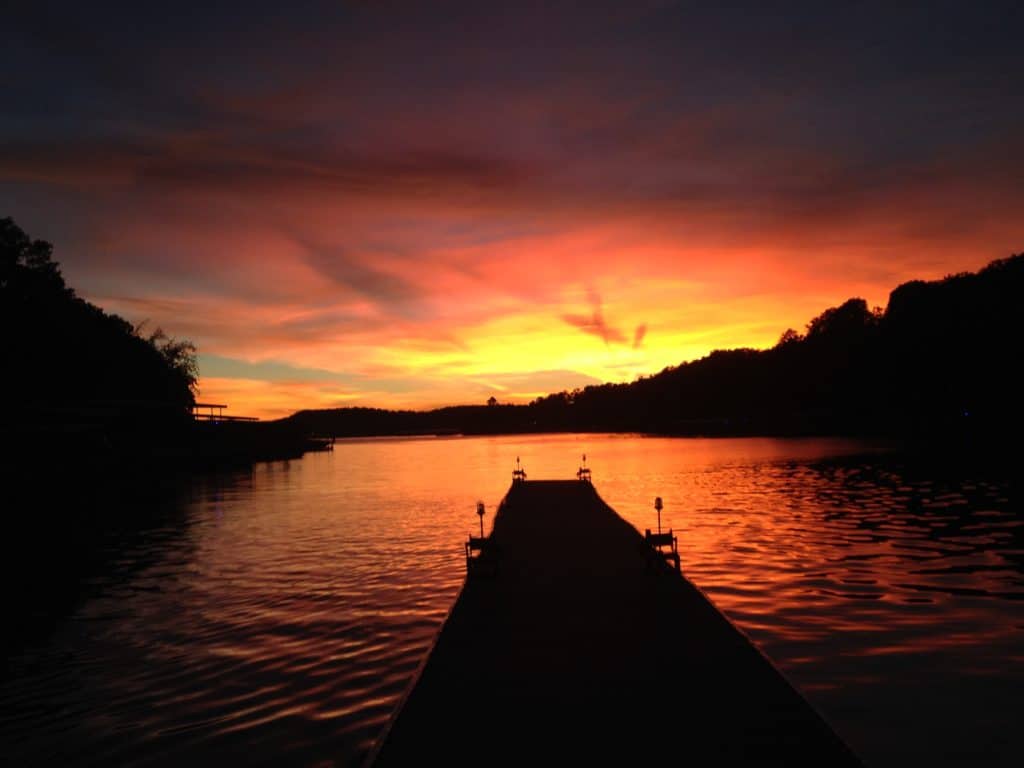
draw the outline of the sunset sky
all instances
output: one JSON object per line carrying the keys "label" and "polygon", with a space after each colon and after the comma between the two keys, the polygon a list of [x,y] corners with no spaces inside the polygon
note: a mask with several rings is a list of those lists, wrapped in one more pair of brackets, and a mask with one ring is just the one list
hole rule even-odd
{"label": "sunset sky", "polygon": [[1024,250],[1024,13],[1019,2],[898,4],[764,3],[529,3],[364,2],[207,4],[36,3],[5,13],[0,62],[0,208],[32,236],[50,240],[69,284],[105,309],[195,341],[200,353],[200,400],[229,403],[231,413],[275,417],[301,408],[358,405],[416,408],[457,403],[522,402],[545,393],[607,381],[628,381],[720,348],[773,345],[782,332],[855,295],[883,307],[893,286],[911,278],[933,279]]}

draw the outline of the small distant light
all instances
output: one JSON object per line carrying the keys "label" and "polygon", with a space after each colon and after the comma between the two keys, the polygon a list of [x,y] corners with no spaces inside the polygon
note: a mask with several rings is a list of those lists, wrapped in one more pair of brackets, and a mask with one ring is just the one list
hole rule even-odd
{"label": "small distant light", "polygon": [[969,417],[970,415],[968,411],[964,411],[963,414],[964,417]]}

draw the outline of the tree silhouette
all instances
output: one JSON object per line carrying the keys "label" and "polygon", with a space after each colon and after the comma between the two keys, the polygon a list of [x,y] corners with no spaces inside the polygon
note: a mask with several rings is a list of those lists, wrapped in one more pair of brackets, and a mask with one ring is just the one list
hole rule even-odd
{"label": "tree silhouette", "polygon": [[39,419],[39,408],[51,414],[55,408],[106,406],[106,409],[147,406],[153,418],[187,416],[194,399],[198,371],[194,344],[169,337],[159,329],[147,338],[140,337],[128,322],[80,298],[65,283],[49,242],[32,239],[9,218],[0,219],[0,341],[7,356],[8,370],[0,382],[5,400],[20,404],[17,410],[8,412],[5,418]]}
{"label": "tree silhouette", "polygon": [[895,288],[884,311],[857,297],[824,311],[808,323],[805,335],[788,328],[773,348],[722,350],[627,384],[606,384],[550,394],[522,406],[448,408],[422,413],[343,409],[301,412],[292,418],[316,431],[328,423],[332,434],[373,434],[441,431],[482,432],[619,430],[685,434],[820,434],[825,433],[922,435],[1002,434],[1018,430],[1024,420],[1016,387],[1016,346],[1024,328],[1024,254],[993,262],[977,274],[957,274],[935,282],[914,281]]}

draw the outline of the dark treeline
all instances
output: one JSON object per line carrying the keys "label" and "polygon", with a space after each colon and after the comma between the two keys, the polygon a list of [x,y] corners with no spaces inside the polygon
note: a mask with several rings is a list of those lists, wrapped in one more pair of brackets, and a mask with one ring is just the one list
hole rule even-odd
{"label": "dark treeline", "polygon": [[77,296],[64,280],[49,243],[29,237],[9,217],[0,220],[0,341],[6,358],[5,373],[0,379],[3,470],[16,480],[28,473],[60,471],[81,477],[103,469],[119,469],[124,482],[141,472],[140,480],[151,484],[154,472],[226,464],[244,464],[252,460],[300,456],[309,444],[293,423],[207,424],[192,421],[198,371],[193,343],[172,338],[158,328],[137,327]]}
{"label": "dark treeline", "polygon": [[1021,426],[1021,411],[1015,389],[1024,290],[1024,254],[997,261],[975,274],[957,274],[935,282],[912,281],[893,290],[886,308],[871,310],[862,299],[852,299],[815,317],[802,334],[788,329],[774,348],[719,351],[628,384],[608,384],[552,394],[525,405],[492,404],[412,412],[359,408],[299,412],[285,421],[257,424],[196,424],[190,417],[198,371],[193,344],[133,325],[79,298],[63,279],[48,243],[30,238],[9,219],[0,219],[0,338],[9,364],[0,385],[5,405],[0,417],[6,451],[32,463],[60,441],[73,439],[91,461],[205,465],[302,455],[308,434],[345,436],[550,431],[638,431],[671,434],[851,434],[940,435],[1005,433]]}
{"label": "dark treeline", "polygon": [[150,407],[153,418],[176,420],[189,415],[197,376],[194,346],[189,342],[168,338],[160,328],[148,333],[76,296],[66,284],[48,242],[30,239],[10,218],[0,219],[0,338],[8,363],[8,374],[0,379],[0,385],[9,418],[45,417],[46,409],[84,408],[127,403]]}
{"label": "dark treeline", "polygon": [[0,677],[11,652],[46,635],[89,592],[89,574],[109,572],[115,553],[149,530],[185,530],[181,499],[189,487],[180,477],[198,468],[245,467],[254,460],[300,456],[308,445],[305,435],[287,423],[198,424],[191,417],[197,374],[195,349],[190,342],[171,338],[161,330],[135,326],[77,296],[64,280],[49,243],[32,239],[9,218],[0,218],[0,336],[5,362],[0,380],[0,486],[3,490],[4,534],[0,550],[0,593],[13,630],[0,639]]}
{"label": "dark treeline", "polygon": [[602,385],[549,395],[526,405],[487,405],[454,407],[422,412],[351,408],[299,412],[290,419],[319,434],[343,436],[544,431],[632,431],[694,435],[754,435],[829,434],[923,436],[999,435],[1020,429],[1022,419],[1016,372],[1019,364],[1024,292],[1024,254],[993,262],[978,273],[962,273],[935,282],[911,281],[893,290],[886,309],[869,309],[864,299],[852,299],[815,317],[802,334],[788,329],[774,348],[722,350],[631,383]]}

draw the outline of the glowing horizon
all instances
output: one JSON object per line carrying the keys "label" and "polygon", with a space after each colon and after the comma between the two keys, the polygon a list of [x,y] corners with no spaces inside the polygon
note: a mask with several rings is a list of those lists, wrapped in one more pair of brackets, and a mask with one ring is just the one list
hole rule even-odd
{"label": "glowing horizon", "polygon": [[302,9],[263,8],[249,16],[203,7],[201,26],[183,8],[15,13],[5,71],[20,72],[0,124],[0,210],[33,236],[51,241],[68,282],[82,296],[134,323],[145,320],[200,349],[200,400],[226,402],[234,414],[273,418],[306,408],[352,405],[423,408],[497,400],[513,403],[593,383],[630,381],[722,348],[764,347],[852,296],[881,306],[899,283],[971,270],[1024,249],[1019,221],[1024,210],[1024,66],[1013,28],[973,9],[934,9],[923,26],[917,12],[880,6],[872,13],[808,5],[791,17],[753,4],[740,14],[655,3],[579,10],[556,5],[505,12],[458,3],[444,13],[426,8],[315,3]]}

